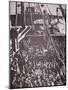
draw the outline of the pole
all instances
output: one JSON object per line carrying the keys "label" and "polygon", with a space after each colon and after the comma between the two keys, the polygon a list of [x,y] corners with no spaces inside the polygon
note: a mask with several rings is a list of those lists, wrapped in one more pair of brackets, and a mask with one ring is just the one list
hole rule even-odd
{"label": "pole", "polygon": [[22,28],[23,30],[25,26],[24,23],[24,16],[25,18],[24,13],[24,4],[25,3],[21,2],[21,11],[22,23]]}

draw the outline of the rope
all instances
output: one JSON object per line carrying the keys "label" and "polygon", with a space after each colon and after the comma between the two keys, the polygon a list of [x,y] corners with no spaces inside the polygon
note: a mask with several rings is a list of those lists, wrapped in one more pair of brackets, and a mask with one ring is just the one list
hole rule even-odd
{"label": "rope", "polygon": [[[52,38],[50,34],[50,32],[47,27],[46,31],[47,29],[48,34],[53,45],[55,51],[56,51],[58,59],[64,64],[64,63],[61,58],[58,51],[57,50],[54,43]],[[46,26],[45,22],[44,20],[44,28],[45,28],[45,24]],[[45,21],[44,17],[43,15],[43,21],[44,19]],[[51,12],[50,11],[50,13],[51,13]]]}

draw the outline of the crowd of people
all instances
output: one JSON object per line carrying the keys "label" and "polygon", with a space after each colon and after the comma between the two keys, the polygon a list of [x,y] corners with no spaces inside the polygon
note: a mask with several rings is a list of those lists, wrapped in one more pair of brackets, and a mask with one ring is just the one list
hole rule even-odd
{"label": "crowd of people", "polygon": [[23,87],[23,88],[32,87],[51,86],[60,85],[64,85],[65,83],[65,70],[63,70],[60,68],[64,67],[62,68],[64,69],[65,66],[62,63],[58,58],[54,50],[53,51],[51,50],[45,50],[45,48],[40,46],[35,46],[37,47],[31,46],[27,46],[26,41],[27,40],[21,41],[20,46],[20,48],[18,52],[15,53],[17,54],[10,56],[10,87],[14,88],[18,88]]}
{"label": "crowd of people", "polygon": [[[35,7],[30,5],[32,4],[30,3],[28,3],[28,6],[26,3],[20,2],[15,3],[17,4],[15,9],[17,9],[15,15],[10,15],[10,23],[12,24],[10,28],[10,88],[21,88],[34,87],[55,86],[66,85],[66,52],[66,45],[65,36],[61,36],[62,32],[65,31],[65,28],[63,28],[65,26],[65,24],[61,22],[63,21],[64,23],[64,10],[61,5],[58,5],[57,3],[57,7],[54,4],[52,7],[54,6],[55,14],[57,14],[58,15],[53,15],[53,10],[51,10],[47,7],[50,5],[40,4],[36,5]],[[59,15],[59,11],[63,12],[62,13],[62,16]],[[14,12],[13,6],[14,4],[13,5],[9,4],[12,6],[12,9],[9,11],[13,10]],[[62,26],[63,29],[61,31],[61,26]],[[24,28],[27,26],[28,26],[26,29]],[[58,7],[60,7],[60,8],[56,8]],[[17,27],[20,26],[22,27]],[[58,35],[60,36],[55,36]]]}

